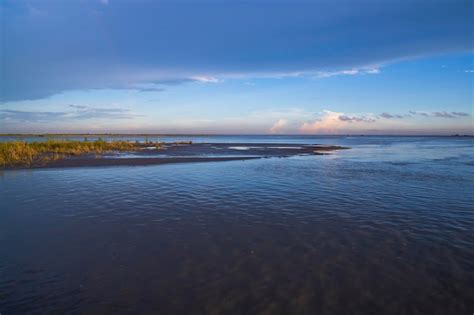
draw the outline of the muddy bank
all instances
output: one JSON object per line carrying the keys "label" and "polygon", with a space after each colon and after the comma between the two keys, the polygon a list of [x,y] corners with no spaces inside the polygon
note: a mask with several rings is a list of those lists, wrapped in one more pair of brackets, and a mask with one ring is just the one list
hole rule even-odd
{"label": "muddy bank", "polygon": [[52,168],[77,167],[112,166],[139,166],[178,163],[205,162],[216,162],[257,159],[275,157],[287,157],[299,155],[322,155],[330,152],[348,148],[336,146],[316,145],[284,144],[252,143],[215,143],[211,144],[203,143],[196,144],[186,143],[171,143],[158,146],[154,144],[140,144],[137,150],[121,152],[109,152],[99,155],[87,154],[76,156],[66,156],[60,159],[49,161],[45,163],[34,163],[30,165],[14,166],[5,167],[4,170],[13,169]]}

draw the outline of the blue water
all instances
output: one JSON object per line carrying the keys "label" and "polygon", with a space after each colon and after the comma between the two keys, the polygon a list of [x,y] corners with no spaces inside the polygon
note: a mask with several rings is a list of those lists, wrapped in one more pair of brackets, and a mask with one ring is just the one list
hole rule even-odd
{"label": "blue water", "polygon": [[111,167],[4,171],[0,177],[0,314],[60,313],[101,314],[140,313],[185,314],[471,314],[474,310],[474,138],[436,137],[304,137],[228,136],[224,137],[160,137],[160,141],[191,140],[197,142],[334,144],[353,148],[324,156],[303,156],[244,161],[177,164],[137,167]]}

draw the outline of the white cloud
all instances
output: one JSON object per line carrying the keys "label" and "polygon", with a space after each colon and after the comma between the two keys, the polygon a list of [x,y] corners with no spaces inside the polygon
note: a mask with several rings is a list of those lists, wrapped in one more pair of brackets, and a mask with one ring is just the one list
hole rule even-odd
{"label": "white cloud", "polygon": [[371,74],[378,74],[380,73],[380,69],[376,68],[374,69],[370,69],[365,71],[367,72],[364,73]]}
{"label": "white cloud", "polygon": [[194,76],[190,78],[192,79],[192,80],[205,83],[217,83],[221,81],[217,78],[212,76]]}
{"label": "white cloud", "polygon": [[337,132],[337,128],[343,123],[339,120],[339,116],[344,114],[343,113],[330,111],[328,110],[324,110],[320,118],[318,118],[311,122],[306,122],[302,124],[299,130],[300,132],[307,133],[323,132],[326,133],[333,133]]}
{"label": "white cloud", "polygon": [[327,110],[324,110],[320,116],[314,120],[308,122],[304,122],[299,129],[300,132],[305,133],[319,133],[336,134],[344,130],[356,129],[362,127],[367,127],[371,124],[377,122],[376,118],[373,114],[357,115],[351,115],[345,114],[341,112],[335,112]]}
{"label": "white cloud", "polygon": [[287,126],[288,122],[286,119],[279,119],[278,121],[273,124],[273,125],[269,130],[270,133],[281,133],[286,126]]}
{"label": "white cloud", "polygon": [[321,71],[316,73],[316,77],[319,78],[327,78],[335,76],[347,75],[350,76],[358,75],[375,74],[379,74],[381,69],[377,68],[363,68],[361,69],[352,69],[336,71]]}

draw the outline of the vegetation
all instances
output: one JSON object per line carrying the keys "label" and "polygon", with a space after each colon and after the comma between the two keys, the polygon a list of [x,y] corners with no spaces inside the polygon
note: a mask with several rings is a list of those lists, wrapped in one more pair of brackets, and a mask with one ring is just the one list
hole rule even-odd
{"label": "vegetation", "polygon": [[23,166],[27,166],[36,163],[42,164],[52,160],[56,160],[64,157],[92,153],[99,154],[110,151],[133,151],[139,148],[137,144],[124,141],[114,141],[110,142],[99,140],[93,142],[89,142],[54,140],[49,140],[45,142],[37,142],[29,143],[21,141],[8,142],[0,143],[0,167]]}

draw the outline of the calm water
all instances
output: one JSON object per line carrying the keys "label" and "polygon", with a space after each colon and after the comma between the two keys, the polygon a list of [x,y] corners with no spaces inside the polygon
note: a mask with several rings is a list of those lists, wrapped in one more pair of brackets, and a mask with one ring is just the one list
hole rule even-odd
{"label": "calm water", "polygon": [[310,156],[227,162],[127,167],[57,169],[3,172],[0,176],[0,310],[1,315],[38,313],[117,314],[126,313],[189,314],[473,314],[474,308],[474,138],[364,137],[180,137],[196,141],[226,142],[321,143],[351,146],[353,149],[326,156]]}

